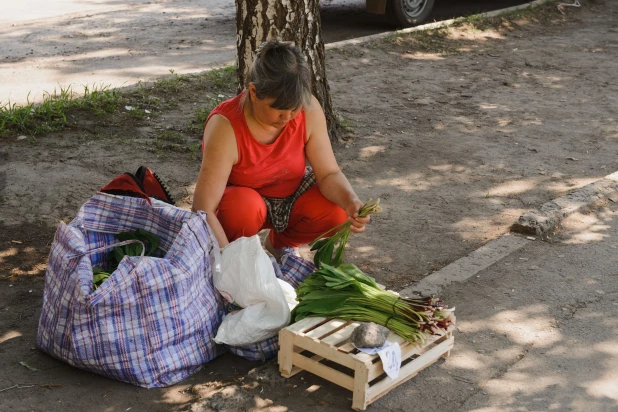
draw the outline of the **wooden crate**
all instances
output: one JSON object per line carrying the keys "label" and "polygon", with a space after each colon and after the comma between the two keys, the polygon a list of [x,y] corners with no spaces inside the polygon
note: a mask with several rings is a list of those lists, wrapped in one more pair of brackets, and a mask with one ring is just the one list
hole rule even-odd
{"label": "wooden crate", "polygon": [[432,336],[422,345],[411,344],[392,332],[387,340],[400,343],[402,358],[402,364],[398,378],[391,380],[384,372],[379,355],[368,355],[357,350],[351,343],[350,336],[359,323],[345,320],[314,317],[304,319],[280,331],[279,336],[280,349],[278,354],[279,370],[284,377],[290,377],[301,371],[305,370],[328,380],[353,392],[352,409],[357,410],[365,410],[368,405],[397,386],[418,374],[422,370],[435,362],[442,357],[448,357],[454,344],[453,330],[454,323],[443,336]]}

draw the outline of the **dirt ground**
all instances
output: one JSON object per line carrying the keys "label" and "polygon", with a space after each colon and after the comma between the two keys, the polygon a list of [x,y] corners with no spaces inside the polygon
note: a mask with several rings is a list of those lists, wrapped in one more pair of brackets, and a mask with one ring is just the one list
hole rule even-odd
{"label": "dirt ground", "polygon": [[[371,43],[331,50],[327,54],[327,66],[333,101],[350,129],[350,139],[335,146],[338,161],[362,199],[380,197],[385,211],[374,218],[368,231],[351,239],[346,258],[390,288],[400,289],[478,248],[487,241],[504,234],[523,212],[618,170],[618,87],[615,81],[618,57],[618,5],[615,1],[583,0],[581,9],[564,8],[564,15],[551,5],[537,18],[514,19],[486,29],[476,20],[462,27],[415,36],[392,37]],[[201,89],[184,85],[160,98],[157,113],[138,119],[122,111],[107,119],[83,112],[72,119],[73,125],[59,133],[19,139],[17,135],[0,138],[0,389],[22,385],[0,393],[0,410],[42,410],[185,410],[200,397],[210,397],[209,409],[245,410],[249,399],[258,410],[305,410],[326,403],[350,407],[342,391],[327,397],[299,396],[268,368],[230,356],[221,357],[181,384],[161,390],[145,390],[80,371],[42,354],[34,348],[47,254],[58,220],[69,221],[83,202],[115,176],[146,164],[165,179],[182,207],[189,208],[200,159],[195,149],[200,129],[191,123],[196,109],[221,94],[231,96],[234,87],[215,87],[209,82]],[[135,90],[142,108],[148,108],[146,97],[158,90]],[[226,398],[227,389],[237,387],[236,397]],[[20,360],[40,370],[35,373],[20,365]],[[257,366],[253,380],[243,376]]]}

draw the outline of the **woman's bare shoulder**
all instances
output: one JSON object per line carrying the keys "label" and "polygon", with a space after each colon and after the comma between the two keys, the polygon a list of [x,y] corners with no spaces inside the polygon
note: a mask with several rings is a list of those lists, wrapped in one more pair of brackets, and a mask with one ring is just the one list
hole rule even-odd
{"label": "woman's bare shoulder", "polygon": [[313,95],[312,94],[310,103],[308,106],[304,107],[304,110],[306,115],[315,116],[321,114],[323,115],[323,110],[321,105],[318,99]]}
{"label": "woman's bare shoulder", "polygon": [[324,113],[319,101],[315,96],[312,96],[311,103],[309,106],[304,108],[307,136],[307,141],[316,133],[324,133],[326,130],[326,121]]}
{"label": "woman's bare shoulder", "polygon": [[204,155],[206,156],[211,154],[219,156],[223,154],[226,157],[232,158],[236,164],[237,158],[237,145],[234,130],[229,120],[221,114],[214,114],[207,122],[204,131],[203,141],[204,149]]}

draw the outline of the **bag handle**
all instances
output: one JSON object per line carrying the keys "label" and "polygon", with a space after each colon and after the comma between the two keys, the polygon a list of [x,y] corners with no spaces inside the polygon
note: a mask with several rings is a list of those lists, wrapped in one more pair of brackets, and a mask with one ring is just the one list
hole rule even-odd
{"label": "bag handle", "polygon": [[145,246],[143,242],[139,240],[135,239],[123,241],[101,247],[93,249],[89,251],[74,255],[69,256],[68,259],[73,259],[77,258],[97,252],[105,250],[112,248],[134,243],[139,243],[142,245],[142,249],[140,257],[144,257],[145,250]]}

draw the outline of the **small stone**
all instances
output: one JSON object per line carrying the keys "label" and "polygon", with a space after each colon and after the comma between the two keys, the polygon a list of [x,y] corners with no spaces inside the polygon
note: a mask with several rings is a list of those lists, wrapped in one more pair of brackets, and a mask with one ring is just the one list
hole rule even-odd
{"label": "small stone", "polygon": [[27,139],[27,136],[23,135],[21,135],[17,137],[17,141],[18,139],[19,141]]}
{"label": "small stone", "polygon": [[352,332],[351,339],[355,346],[361,348],[370,348],[383,346],[390,332],[389,328],[370,322],[363,322]]}
{"label": "small stone", "polygon": [[482,354],[486,353],[485,352],[484,350],[478,350],[477,353]]}
{"label": "small stone", "polygon": [[596,290],[596,293],[602,295],[606,293],[602,290]]}

